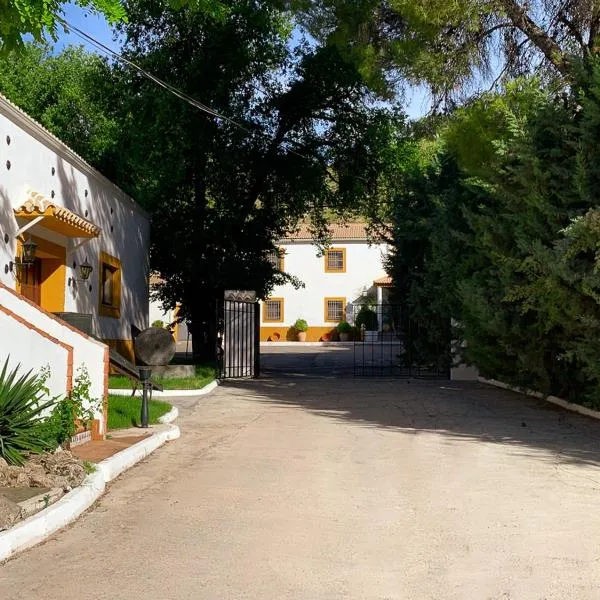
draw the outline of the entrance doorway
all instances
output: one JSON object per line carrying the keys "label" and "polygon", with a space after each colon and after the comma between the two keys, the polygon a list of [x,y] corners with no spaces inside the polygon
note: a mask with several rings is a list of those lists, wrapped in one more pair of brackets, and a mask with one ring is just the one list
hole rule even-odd
{"label": "entrance doorway", "polygon": [[33,264],[23,268],[20,275],[21,279],[21,294],[25,297],[39,306],[41,305],[41,271],[42,271],[40,258],[36,258]]}
{"label": "entrance doorway", "polygon": [[[34,263],[30,266],[21,269],[18,275],[17,291],[42,308],[50,312],[64,312],[66,280],[66,248],[60,245],[40,237],[32,236],[32,240],[37,244]],[[20,255],[21,249],[17,248]]]}

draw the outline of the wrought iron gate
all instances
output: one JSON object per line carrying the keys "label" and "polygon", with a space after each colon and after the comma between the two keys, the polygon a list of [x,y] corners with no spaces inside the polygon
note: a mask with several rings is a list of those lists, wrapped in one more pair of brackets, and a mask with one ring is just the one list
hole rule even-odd
{"label": "wrought iron gate", "polygon": [[402,312],[399,306],[392,304],[360,305],[354,304],[347,307],[347,318],[354,326],[354,377],[378,377],[430,378],[449,379],[451,362],[450,348],[448,344],[432,341],[430,335],[409,319],[403,318]]}
{"label": "wrought iron gate", "polygon": [[219,379],[248,378],[258,377],[260,373],[260,314],[255,292],[247,291],[226,291],[223,300],[217,303],[216,369]]}

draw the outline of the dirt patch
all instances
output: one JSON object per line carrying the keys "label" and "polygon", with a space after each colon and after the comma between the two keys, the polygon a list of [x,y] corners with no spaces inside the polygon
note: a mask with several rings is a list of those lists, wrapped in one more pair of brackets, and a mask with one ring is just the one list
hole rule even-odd
{"label": "dirt patch", "polygon": [[139,442],[148,437],[148,434],[138,436],[134,435],[130,436],[120,436],[105,440],[99,441],[94,441],[84,444],[73,449],[73,454],[82,460],[84,460],[96,463],[108,458],[121,451]]}

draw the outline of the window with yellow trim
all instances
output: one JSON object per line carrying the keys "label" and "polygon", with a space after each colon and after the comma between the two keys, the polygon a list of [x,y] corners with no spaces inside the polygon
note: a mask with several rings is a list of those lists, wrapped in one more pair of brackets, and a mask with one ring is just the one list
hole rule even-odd
{"label": "window with yellow trim", "polygon": [[284,264],[285,250],[282,248],[278,248],[269,253],[269,261],[275,269],[281,272],[284,272]]}
{"label": "window with yellow trim", "polygon": [[118,318],[120,317],[121,289],[121,262],[116,258],[101,251],[99,265],[99,315],[104,316]]}
{"label": "window with yellow trim", "polygon": [[324,257],[325,261],[325,272],[332,273],[342,273],[346,271],[346,250],[343,248],[333,248],[326,250]]}
{"label": "window with yellow trim", "polygon": [[325,322],[340,322],[345,320],[346,298],[325,298],[324,317]]}
{"label": "window with yellow trim", "polygon": [[264,301],[263,306],[263,322],[284,322],[284,302],[283,298],[271,298]]}

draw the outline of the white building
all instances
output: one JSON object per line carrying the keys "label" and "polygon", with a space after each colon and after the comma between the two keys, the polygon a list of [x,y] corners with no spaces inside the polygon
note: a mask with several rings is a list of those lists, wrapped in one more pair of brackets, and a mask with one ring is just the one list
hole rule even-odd
{"label": "white building", "polygon": [[6,99],[0,95],[0,293],[0,364],[10,355],[11,364],[21,363],[27,369],[51,365],[51,392],[68,393],[79,366],[85,365],[92,379],[92,390],[98,399],[106,397],[108,368],[108,346],[68,326],[67,322],[83,324],[92,336],[116,348],[127,357],[133,358],[132,330],[146,328],[148,324],[148,265],[149,219],[147,213],[129,197],[49,132]]}
{"label": "white building", "polygon": [[364,222],[330,226],[331,246],[321,255],[307,227],[303,225],[299,231],[280,241],[280,256],[279,269],[297,277],[305,284],[304,288],[296,289],[290,284],[275,288],[270,298],[261,304],[261,341],[296,340],[296,333],[292,327],[297,319],[305,319],[308,324],[307,341],[319,341],[336,338],[336,325],[345,320],[352,324],[354,320],[354,306],[365,302],[366,295],[381,305],[387,298],[387,289],[392,283],[385,273],[384,260],[387,254],[387,245],[383,243],[369,243]]}

